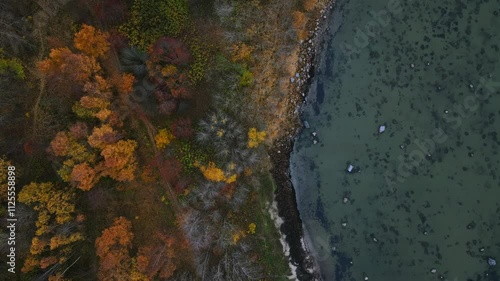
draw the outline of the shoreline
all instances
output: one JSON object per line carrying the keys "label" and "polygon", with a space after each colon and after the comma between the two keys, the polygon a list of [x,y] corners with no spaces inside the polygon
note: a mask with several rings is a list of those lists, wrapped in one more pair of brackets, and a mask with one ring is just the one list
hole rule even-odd
{"label": "shoreline", "polygon": [[292,182],[290,170],[290,158],[297,135],[301,133],[303,126],[300,116],[300,108],[304,103],[309,92],[316,69],[319,64],[323,36],[327,28],[326,23],[332,13],[335,1],[327,1],[323,7],[319,7],[315,13],[315,17],[306,25],[310,35],[305,41],[300,43],[299,65],[298,69],[299,77],[303,77],[296,82],[297,87],[291,87],[290,103],[294,105],[290,110],[286,121],[291,129],[281,138],[275,140],[269,153],[272,164],[271,173],[277,188],[274,194],[279,216],[283,222],[280,227],[279,231],[285,238],[289,252],[289,259],[296,271],[293,275],[300,281],[307,281],[322,280],[320,269],[307,245],[307,233],[304,228],[297,204],[296,192]]}

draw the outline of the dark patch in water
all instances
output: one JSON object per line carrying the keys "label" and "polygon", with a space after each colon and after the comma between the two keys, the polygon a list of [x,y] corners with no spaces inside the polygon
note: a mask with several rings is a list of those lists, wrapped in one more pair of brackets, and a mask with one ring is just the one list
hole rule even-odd
{"label": "dark patch in water", "polygon": [[317,100],[318,104],[322,104],[324,101],[324,89],[323,84],[322,82],[318,82],[316,90],[317,96]]}
{"label": "dark patch in water", "polygon": [[340,252],[336,252],[337,262],[335,266],[335,280],[338,281],[348,280],[348,271],[351,266],[352,258],[348,257],[347,254]]}
{"label": "dark patch in water", "polygon": [[329,229],[328,221],[325,215],[324,208],[321,198],[321,197],[318,196],[317,201],[317,205],[315,214],[318,219],[320,223],[325,229]]}

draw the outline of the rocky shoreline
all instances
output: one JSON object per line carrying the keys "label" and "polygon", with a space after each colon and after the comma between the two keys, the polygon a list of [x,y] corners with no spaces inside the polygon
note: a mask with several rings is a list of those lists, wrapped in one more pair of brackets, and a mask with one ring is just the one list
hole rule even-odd
{"label": "rocky shoreline", "polygon": [[329,1],[315,13],[314,20],[309,23],[307,27],[310,32],[309,39],[301,43],[298,70],[298,77],[291,78],[292,90],[290,97],[292,106],[288,115],[286,128],[291,128],[285,133],[285,137],[278,139],[274,142],[269,154],[273,165],[271,171],[277,188],[275,192],[275,199],[277,203],[279,216],[282,218],[283,222],[280,228],[281,233],[286,237],[285,239],[290,249],[290,259],[293,265],[296,266],[296,276],[298,280],[305,281],[322,280],[318,267],[311,253],[304,242],[304,232],[303,225],[298,208],[296,198],[296,193],[291,180],[290,167],[290,156],[293,151],[295,137],[300,133],[303,126],[299,117],[299,108],[305,102],[315,71],[315,67],[319,62],[319,56],[317,56],[321,51],[320,45],[326,26],[326,22],[333,9],[334,1]]}

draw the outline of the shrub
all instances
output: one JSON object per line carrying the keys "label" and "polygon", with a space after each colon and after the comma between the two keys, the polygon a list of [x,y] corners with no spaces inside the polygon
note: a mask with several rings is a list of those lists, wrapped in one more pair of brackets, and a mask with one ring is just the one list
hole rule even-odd
{"label": "shrub", "polygon": [[134,0],[129,19],[124,25],[120,26],[119,30],[129,38],[132,45],[137,47],[144,51],[159,38],[163,36],[177,36],[182,32],[188,21],[188,10],[186,0]]}

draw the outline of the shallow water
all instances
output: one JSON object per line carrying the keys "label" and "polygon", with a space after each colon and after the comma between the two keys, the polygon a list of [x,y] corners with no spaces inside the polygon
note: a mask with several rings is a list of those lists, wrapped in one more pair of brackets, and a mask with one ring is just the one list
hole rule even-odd
{"label": "shallow water", "polygon": [[[311,126],[298,137],[292,157],[292,172],[302,218],[325,280],[368,280],[411,281],[438,280],[462,281],[471,280],[499,280],[499,266],[488,266],[488,256],[500,260],[500,158],[498,154],[500,123],[500,1],[391,1],[383,0],[357,1],[339,0],[330,21],[322,59],[312,86],[307,106],[303,107],[303,117]],[[313,145],[311,132],[316,132],[320,143]],[[345,171],[350,163],[355,167],[353,174]],[[377,133],[379,125],[386,125],[385,133]]]}

